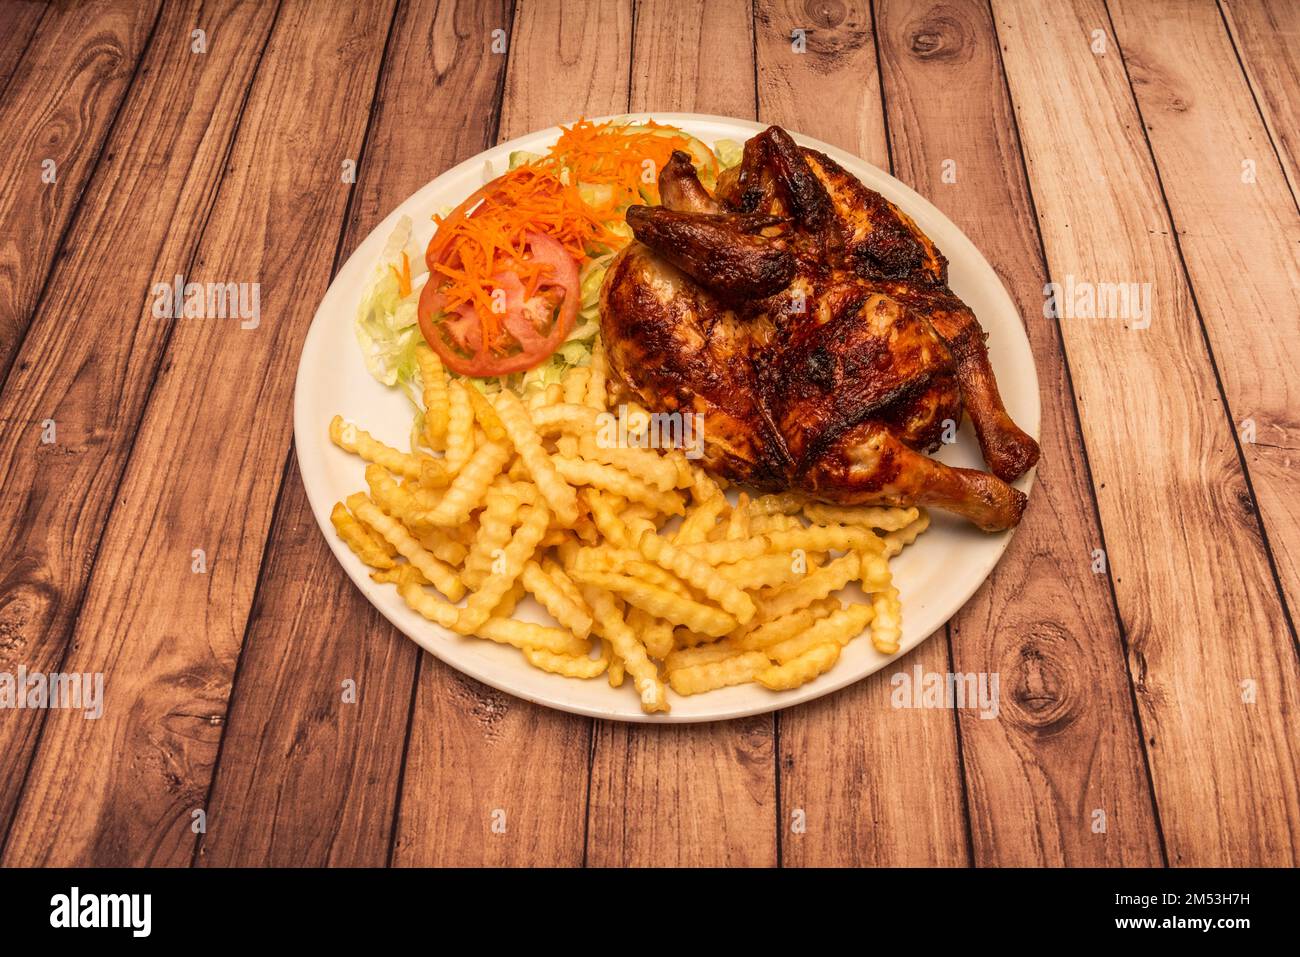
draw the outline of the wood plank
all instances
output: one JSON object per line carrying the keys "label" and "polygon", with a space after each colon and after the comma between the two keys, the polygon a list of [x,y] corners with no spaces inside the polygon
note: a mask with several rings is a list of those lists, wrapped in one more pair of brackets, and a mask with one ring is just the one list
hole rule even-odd
{"label": "wood plank", "polygon": [[22,57],[48,6],[46,2],[11,2],[0,5],[0,97],[5,90],[13,73]]}
{"label": "wood plank", "polygon": [[[538,707],[489,688],[424,655],[421,661],[392,863],[403,865],[574,865],[582,863],[592,721]],[[627,110],[631,25],[631,0],[591,7],[581,3],[520,0],[516,4],[500,123],[500,140],[575,118]],[[503,832],[493,830],[493,823],[504,823]]]}
{"label": "wood plank", "polygon": [[1300,215],[1213,0],[1168,0],[1157,4],[1112,3],[1111,12],[1191,283],[1241,445],[1279,579],[1291,612],[1300,609],[1300,502],[1294,493],[1300,461],[1300,381],[1293,358],[1300,350]]}
{"label": "wood plank", "polygon": [[[777,862],[774,721],[770,715],[717,724],[654,727],[598,721],[592,764],[590,813],[588,827],[588,863],[594,866],[772,866]],[[674,110],[753,118],[756,112],[753,72],[752,15],[748,0],[706,3],[639,2],[634,43],[632,107],[633,111]]]}
{"label": "wood plank", "polygon": [[[7,159],[0,174],[0,379],[4,376],[23,337],[65,231],[99,159],[101,147],[119,109],[158,14],[158,4],[116,0],[75,5],[60,4],[49,10],[9,83],[0,105],[0,145]],[[46,172],[54,175],[54,183],[46,183]]]}
{"label": "wood plank", "polygon": [[[907,865],[961,865],[969,862],[954,717],[940,710],[895,711],[889,705],[891,674],[920,664],[925,671],[949,672],[949,653],[943,634],[937,634],[900,662],[836,694],[778,715],[782,862],[806,866]],[[760,118],[851,150],[879,167],[890,169],[870,9],[863,2],[823,7],[815,15],[800,3],[761,0],[756,11]],[[791,34],[804,29],[805,53],[795,53]]]}
{"label": "wood plank", "polygon": [[[872,16],[868,0],[819,6],[790,0],[757,0],[754,15],[760,73],[758,78],[761,119],[776,123],[788,123],[791,128],[843,148],[883,169],[889,169],[888,143],[883,119],[880,78],[874,46]],[[795,53],[796,31],[802,31],[803,53]]]}
{"label": "wood plank", "polygon": [[[198,242],[274,12],[257,3],[208,5],[213,42],[205,58],[189,53],[188,38],[201,4],[195,0],[168,8],[144,64],[153,80],[133,87],[70,232],[73,242],[57,266],[0,398],[0,445],[0,541],[9,543],[0,558],[0,670],[12,672],[21,664],[41,674],[57,668],[63,658],[118,483],[169,333],[169,325],[150,317],[150,285],[187,269]],[[39,711],[9,712],[0,724],[0,838],[7,832],[43,717]],[[53,443],[42,444],[43,420],[54,423]]]}
{"label": "wood plank", "polygon": [[752,118],[756,108],[752,66],[754,57],[752,5],[744,0],[640,0],[637,4],[632,66],[632,107],[633,111],[692,112]]}
{"label": "wood plank", "polygon": [[[242,658],[237,672],[207,807],[207,828],[194,859],[197,866],[377,867],[386,865],[416,659],[415,649],[368,604],[329,551],[311,513],[295,459],[287,473]],[[356,697],[344,703],[344,682],[350,680]]]}
{"label": "wood plank", "polygon": [[626,110],[630,87],[627,68],[631,55],[632,0],[611,0],[595,6],[575,0],[517,0],[511,36],[510,62],[504,92],[500,134],[503,141],[542,127],[575,120],[580,115],[593,116]]}
{"label": "wood plank", "polygon": [[1232,37],[1236,51],[1249,79],[1254,97],[1283,166],[1293,199],[1300,195],[1300,7],[1291,0],[1220,0],[1220,9]]}
{"label": "wood plank", "polygon": [[[1035,360],[1043,406],[1042,454],[1027,515],[993,575],[950,623],[955,672],[999,675],[1001,707],[997,720],[986,720],[973,710],[958,711],[975,859],[978,866],[1160,866],[1161,851],[1108,576],[1092,573],[1090,552],[1101,540],[1058,327],[1041,319],[1045,270],[989,9],[984,0],[916,5],[887,0],[875,8],[896,175],[936,203],[974,242],[1005,282],[1024,319]],[[1095,809],[1107,815],[1105,832],[1093,831]],[[944,182],[945,161],[954,164],[955,182]],[[982,118],[972,129],[968,117]]]}
{"label": "wood plank", "polygon": [[[388,860],[419,649],[376,612],[339,566],[314,520],[294,458],[281,495],[209,802],[209,830],[201,840],[197,863],[218,866],[384,866]],[[484,148],[490,140],[506,58],[492,53],[484,38],[509,18],[509,2],[453,4],[416,0],[399,8],[342,249],[351,252],[387,213],[435,175]],[[341,683],[350,678],[358,691],[355,704],[343,703]],[[414,136],[409,117],[427,114],[428,120]]]}
{"label": "wood plank", "polygon": [[1093,30],[1106,30],[1107,13],[1099,1],[1031,3],[994,0],[994,14],[1052,278],[1060,283],[1150,283],[1149,309],[1105,309],[1128,317],[1090,319],[1071,311],[1061,321],[1099,506],[1169,861],[1176,865],[1294,865],[1300,852],[1300,759],[1294,717],[1300,705],[1295,649],[1260,537],[1258,521],[1175,244],[1146,142],[1113,35],[1104,32],[1105,54],[1092,53]]}
{"label": "wood plank", "polygon": [[[189,864],[196,845],[194,812],[202,810],[290,438],[290,401],[300,342],[327,284],[349,189],[340,176],[341,159],[358,156],[392,19],[392,4],[369,4],[323,18],[311,3],[293,0],[280,9],[188,279],[198,282],[258,282],[265,313],[255,327],[234,319],[176,319],[106,530],[65,663],[69,671],[104,673],[108,707],[98,722],[65,712],[50,713],[4,858],[8,864]],[[204,551],[205,572],[193,573],[196,548]]]}
{"label": "wood plank", "polygon": [[777,863],[775,753],[772,716],[762,715],[718,724],[676,725],[636,725],[618,722],[598,722],[592,763],[588,863],[597,867],[748,867],[773,866]]}

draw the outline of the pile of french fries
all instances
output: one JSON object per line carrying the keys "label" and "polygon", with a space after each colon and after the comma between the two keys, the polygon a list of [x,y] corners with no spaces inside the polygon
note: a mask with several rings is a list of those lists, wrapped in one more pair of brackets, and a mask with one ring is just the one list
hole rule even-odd
{"label": "pile of french fries", "polygon": [[[448,376],[436,355],[426,348],[419,355],[424,407],[422,435],[410,453],[391,448],[337,415],[328,426],[332,442],[366,461],[367,489],[334,506],[331,518],[338,534],[381,583],[393,583],[411,609],[451,631],[513,646],[535,667],[570,678],[593,679],[603,675],[617,688],[629,676],[646,713],[669,711],[668,687],[685,696],[752,681],[775,691],[798,687],[832,668],[846,644],[865,632],[882,654],[898,652],[902,610],[887,562],[929,526],[928,515],[914,508],[834,507],[786,493],[728,499],[722,486],[678,449],[616,447],[597,439],[609,398],[606,361],[598,346],[590,366],[573,368],[562,381],[523,399],[508,389],[489,396],[464,380]],[[525,594],[531,594],[555,623],[547,626],[511,617]],[[858,581],[867,601],[845,603],[841,590]],[[629,404],[631,423],[650,423],[646,411]]]}

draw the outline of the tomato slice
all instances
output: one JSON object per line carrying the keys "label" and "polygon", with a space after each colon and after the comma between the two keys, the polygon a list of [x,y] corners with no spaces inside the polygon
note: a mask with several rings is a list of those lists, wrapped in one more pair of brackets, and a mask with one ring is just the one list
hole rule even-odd
{"label": "tomato slice", "polygon": [[[549,274],[542,275],[535,293],[530,297],[516,273],[504,268],[492,277],[504,294],[505,311],[501,324],[519,349],[502,353],[489,347],[483,335],[482,324],[472,304],[464,303],[448,314],[441,285],[430,280],[422,290],[418,310],[420,329],[426,340],[449,368],[460,374],[476,377],[497,376],[531,369],[541,364],[562,344],[574,326],[580,298],[578,265],[559,242],[538,232],[525,233],[525,257],[551,267]],[[440,249],[435,256],[433,243],[429,251],[435,263],[448,252]]]}

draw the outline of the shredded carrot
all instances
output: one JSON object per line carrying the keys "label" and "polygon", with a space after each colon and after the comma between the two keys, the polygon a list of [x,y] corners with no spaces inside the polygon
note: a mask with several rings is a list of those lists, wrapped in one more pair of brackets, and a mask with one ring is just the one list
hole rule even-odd
{"label": "shredded carrot", "polygon": [[586,259],[588,245],[596,243],[611,244],[619,241],[576,193],[551,172],[524,165],[499,177],[472,198],[479,201],[472,210],[464,210],[464,204],[445,219],[435,217],[440,226],[428,249],[429,268],[440,283],[446,312],[470,302],[478,317],[489,345],[500,342],[502,317],[494,306],[493,293],[501,285],[496,275],[505,268],[515,273],[523,284],[526,298],[534,296],[551,267],[525,257],[528,232],[546,234],[561,244],[575,260]]}
{"label": "shredded carrot", "polygon": [[404,250],[402,253],[402,269],[400,273],[394,265],[389,267],[397,280],[399,289],[399,294],[401,298],[405,298],[409,296],[412,290],[412,284],[410,264],[408,255]]}
{"label": "shredded carrot", "polygon": [[[613,212],[630,203],[648,201],[654,205],[660,201],[657,183],[658,172],[665,166],[674,150],[690,151],[691,138],[684,134],[664,135],[675,128],[652,122],[642,124],[648,129],[633,129],[612,122],[596,123],[581,119],[568,128],[563,128],[560,137],[542,164],[566,166],[576,182],[613,186],[612,200],[601,208],[600,212]],[[716,177],[716,160],[709,151],[710,172]]]}
{"label": "shredded carrot", "polygon": [[[691,144],[688,136],[653,133],[673,128],[650,123],[652,129],[630,130],[626,126],[581,120],[565,130],[546,158],[509,171],[481,188],[445,217],[434,216],[438,228],[425,253],[431,279],[444,297],[441,309],[448,313],[470,303],[482,326],[486,346],[499,347],[503,341],[502,318],[492,299],[500,284],[498,274],[507,269],[517,275],[528,299],[537,293],[551,267],[525,258],[529,233],[541,233],[557,241],[579,263],[587,258],[594,247],[619,248],[627,239],[609,227],[622,220],[623,210],[631,202],[658,201],[657,174],[675,149],[685,149]],[[608,200],[593,206],[582,199],[578,183],[608,188]],[[410,290],[409,262],[404,262],[405,278],[393,268],[405,296]]]}

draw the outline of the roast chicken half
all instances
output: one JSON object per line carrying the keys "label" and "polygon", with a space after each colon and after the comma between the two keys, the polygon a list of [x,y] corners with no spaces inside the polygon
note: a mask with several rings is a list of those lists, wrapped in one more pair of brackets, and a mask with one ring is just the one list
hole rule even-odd
{"label": "roast chicken half", "polygon": [[[971,310],[947,288],[947,260],[909,217],[820,152],[800,147],[780,127],[771,127],[746,142],[742,162],[720,176],[714,196],[702,186],[687,154],[677,152],[659,175],[662,206],[630,206],[626,216],[636,238],[613,261],[601,292],[601,328],[613,377],[651,411],[702,413],[705,466],[717,475],[765,490],[796,489],[817,500],[840,504],[925,505],[951,510],[990,532],[1018,524],[1027,499],[1008,483],[1038,461],[1038,444],[1013,423],[1001,402],[980,327]],[[963,410],[970,415],[990,473],[947,466],[923,454],[939,447],[946,421],[960,422]]]}

